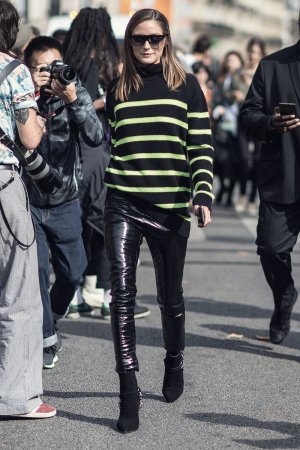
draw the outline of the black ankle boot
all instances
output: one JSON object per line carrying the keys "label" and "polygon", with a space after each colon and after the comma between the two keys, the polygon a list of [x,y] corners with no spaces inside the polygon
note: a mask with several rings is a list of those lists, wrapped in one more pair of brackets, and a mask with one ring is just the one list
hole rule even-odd
{"label": "black ankle boot", "polygon": [[180,351],[180,353],[176,355],[171,355],[167,353],[166,357],[164,361],[165,367],[165,374],[164,376],[162,392],[167,402],[170,403],[175,401],[182,395],[184,386],[183,371],[183,355]]}
{"label": "black ankle boot", "polygon": [[290,330],[290,323],[292,310],[297,300],[298,294],[295,288],[293,288],[293,293],[292,298],[287,301],[283,304],[282,304],[280,309],[275,309],[271,318],[270,327],[270,340],[273,344],[280,345],[288,334]]}
{"label": "black ankle boot", "polygon": [[123,374],[119,374],[120,380],[120,413],[117,425],[118,430],[123,433],[127,433],[135,431],[139,428],[139,409],[142,403],[142,397],[140,389],[138,388],[135,373],[133,370]]}
{"label": "black ankle boot", "polygon": [[123,433],[127,433],[135,431],[139,428],[139,409],[142,404],[142,395],[140,389],[134,392],[124,394],[120,394],[120,413],[117,425],[118,430]]}

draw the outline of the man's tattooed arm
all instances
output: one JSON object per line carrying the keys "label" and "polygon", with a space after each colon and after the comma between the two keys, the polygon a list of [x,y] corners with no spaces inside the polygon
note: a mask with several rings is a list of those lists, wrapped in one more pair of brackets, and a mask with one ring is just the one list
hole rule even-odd
{"label": "man's tattooed arm", "polygon": [[22,109],[15,111],[15,117],[17,121],[23,125],[27,122],[29,115],[29,110],[27,107],[26,109]]}

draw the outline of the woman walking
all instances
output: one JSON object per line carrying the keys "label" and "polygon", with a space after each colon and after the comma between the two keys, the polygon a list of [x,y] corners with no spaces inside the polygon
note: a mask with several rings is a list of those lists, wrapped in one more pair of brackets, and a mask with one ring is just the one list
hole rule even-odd
{"label": "woman walking", "polygon": [[[151,252],[156,274],[157,298],[161,312],[164,345],[166,349],[165,370],[162,391],[167,402],[172,402],[179,398],[183,391],[183,356],[185,332],[184,328],[185,314],[182,285],[182,281],[186,249],[190,228],[189,200],[192,190],[195,215],[204,215],[202,226],[209,225],[211,218],[213,149],[211,145],[211,134],[206,102],[197,80],[192,74],[186,74],[173,53],[169,25],[163,14],[153,9],[143,9],[136,12],[129,21],[124,38],[124,66],[120,77],[110,83],[107,93],[107,108],[112,134],[112,154],[105,178],[108,189],[105,214],[105,241],[111,269],[112,297],[111,304],[111,320],[116,360],[116,368],[120,382],[120,414],[117,426],[120,432],[129,432],[138,429],[140,394],[135,373],[139,368],[136,353],[134,314],[136,291],[136,269],[141,241],[144,237]],[[190,179],[193,185],[191,190]]]}

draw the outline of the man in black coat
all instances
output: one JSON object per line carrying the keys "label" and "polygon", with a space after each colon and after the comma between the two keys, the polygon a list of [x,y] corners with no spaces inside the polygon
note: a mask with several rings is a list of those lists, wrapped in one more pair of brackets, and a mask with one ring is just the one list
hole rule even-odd
{"label": "man in black coat", "polygon": [[[298,296],[292,276],[291,253],[296,242],[300,229],[300,113],[300,40],[295,45],[280,50],[262,59],[255,74],[254,78],[240,112],[240,123],[250,138],[262,142],[261,158],[259,164],[259,186],[260,202],[256,245],[266,279],[272,290],[274,299],[274,311],[271,318],[270,327],[270,341],[275,344],[280,344],[289,332],[291,312]],[[280,103],[295,103],[286,109],[280,108]]]}

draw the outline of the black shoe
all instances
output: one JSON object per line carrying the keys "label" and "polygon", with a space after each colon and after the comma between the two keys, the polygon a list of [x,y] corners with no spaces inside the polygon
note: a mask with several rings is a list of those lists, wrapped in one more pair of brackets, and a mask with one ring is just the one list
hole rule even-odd
{"label": "black shoe", "polygon": [[139,409],[142,405],[142,395],[140,390],[138,387],[138,391],[131,392],[123,394],[120,394],[120,413],[119,418],[117,422],[117,429],[122,433],[127,433],[135,431],[139,428]]}
{"label": "black shoe", "polygon": [[182,395],[184,386],[183,369],[183,354],[180,352],[178,355],[174,356],[167,354],[164,361],[165,367],[165,373],[163,383],[162,392],[165,399],[169,404],[175,401]]}
{"label": "black shoe", "polygon": [[283,308],[279,311],[275,309],[272,315],[270,326],[270,341],[274,344],[278,345],[281,344],[290,331],[290,322],[292,310],[297,300],[298,294],[295,288],[293,296],[292,302],[288,305]]}
{"label": "black shoe", "polygon": [[43,368],[46,369],[50,369],[54,368],[56,361],[57,363],[58,357],[55,351],[54,346],[50,346],[48,347],[43,349]]}
{"label": "black shoe", "polygon": [[52,347],[54,350],[56,355],[58,353],[62,350],[63,345],[62,344],[62,340],[58,327],[56,319],[54,322],[56,334],[57,336],[57,341]]}
{"label": "black shoe", "polygon": [[93,316],[95,313],[94,308],[84,301],[82,303],[78,305],[74,305],[70,304],[68,312],[66,317],[72,319],[76,319],[80,317],[81,316]]}

